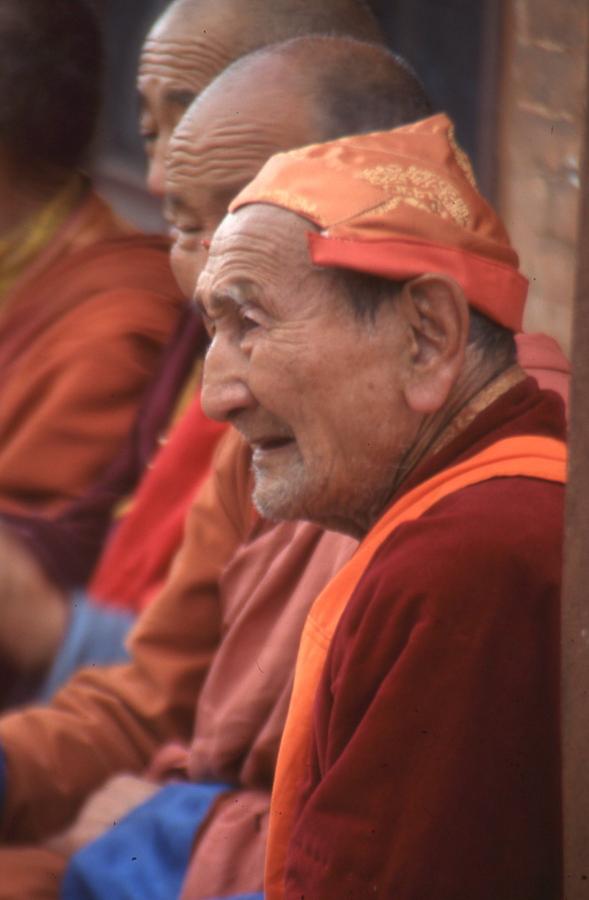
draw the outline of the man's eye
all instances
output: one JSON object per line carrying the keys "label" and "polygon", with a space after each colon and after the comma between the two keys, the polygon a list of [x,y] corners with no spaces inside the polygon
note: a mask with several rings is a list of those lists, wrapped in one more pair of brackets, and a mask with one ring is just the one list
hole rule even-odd
{"label": "man's eye", "polygon": [[216,329],[213,321],[205,312],[201,310],[202,320],[206,331],[210,339],[214,337]]}
{"label": "man's eye", "polygon": [[157,140],[159,135],[158,127],[152,117],[148,115],[145,115],[140,118],[138,130],[143,144],[147,147],[154,144]]}
{"label": "man's eye", "polygon": [[185,235],[199,235],[202,231],[202,227],[197,225],[189,224],[179,224],[176,226],[178,231]]}
{"label": "man's eye", "polygon": [[141,138],[144,152],[147,159],[150,160],[154,157],[158,136],[157,132],[152,132],[150,131],[141,133]]}
{"label": "man's eye", "polygon": [[260,322],[246,309],[240,310],[240,319],[242,327],[242,330],[247,331],[260,327]]}

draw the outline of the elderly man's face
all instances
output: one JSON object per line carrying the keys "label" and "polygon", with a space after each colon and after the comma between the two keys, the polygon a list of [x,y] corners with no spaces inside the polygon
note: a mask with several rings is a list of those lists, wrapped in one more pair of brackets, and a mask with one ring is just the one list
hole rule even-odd
{"label": "elderly man's face", "polygon": [[257,173],[269,156],[282,148],[271,142],[268,147],[258,134],[259,121],[244,115],[248,130],[231,128],[230,116],[222,103],[202,105],[199,101],[198,108],[189,112],[171,139],[166,166],[166,216],[171,226],[170,234],[172,238],[171,261],[175,277],[184,295],[192,298],[198,277],[207,258],[207,249],[214,232],[226,213],[230,201]]}
{"label": "elderly man's face", "polygon": [[291,213],[264,205],[249,206],[226,218],[214,238],[209,259],[198,285],[197,295],[213,338],[205,364],[203,403],[208,415],[233,422],[252,446],[255,481],[254,501],[262,513],[271,518],[306,518],[348,532],[360,534],[386,506],[404,452],[414,438],[420,422],[404,401],[403,381],[408,359],[410,338],[406,324],[394,301],[380,306],[374,321],[358,318],[333,273],[314,269],[307,258],[306,235],[310,225]]}
{"label": "elderly man's face", "polygon": [[187,23],[182,15],[172,11],[161,18],[149,34],[143,47],[137,83],[140,103],[140,119],[139,124],[148,162],[147,182],[150,192],[159,197],[164,196],[164,164],[171,135],[190,103],[232,59],[221,42],[214,40],[212,35],[202,34],[195,16]]}
{"label": "elderly man's face", "polygon": [[211,176],[207,163],[211,159],[195,154],[184,137],[178,141],[173,138],[167,169],[166,186],[166,216],[171,226],[170,233],[172,240],[171,263],[175,278],[183,294],[189,299],[193,296],[197,280],[207,258],[207,249],[213,234],[226,212],[230,201],[257,172],[246,169],[247,174],[242,175],[238,167],[235,172],[235,185],[222,187]]}
{"label": "elderly man's face", "polygon": [[[279,81],[279,75],[270,71],[269,73],[252,72],[225,81],[224,88],[211,89],[203,94],[187,113],[171,139],[166,165],[166,216],[171,225],[173,243],[171,257],[174,274],[184,294],[192,298],[198,276],[207,257],[206,248],[233,197],[256,175],[267,159],[276,153],[311,142],[318,135],[307,105],[286,85],[279,91],[268,91],[267,84]],[[267,80],[259,79],[260,74],[267,74]],[[297,116],[292,115],[293,108],[297,108]]]}

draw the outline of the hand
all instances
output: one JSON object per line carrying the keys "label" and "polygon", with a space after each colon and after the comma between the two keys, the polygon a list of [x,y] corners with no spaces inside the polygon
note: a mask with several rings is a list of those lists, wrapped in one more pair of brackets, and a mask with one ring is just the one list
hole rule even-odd
{"label": "hand", "polygon": [[38,671],[50,665],[62,639],[67,624],[68,604],[66,596],[48,578],[36,560],[23,545],[5,529],[0,529],[0,654],[18,671],[23,673]]}
{"label": "hand", "polygon": [[161,789],[160,785],[146,779],[124,773],[110,779],[86,801],[72,825],[64,831],[48,840],[45,845],[49,849],[68,857],[98,838],[115,825],[126,815],[146,801],[154,794]]}

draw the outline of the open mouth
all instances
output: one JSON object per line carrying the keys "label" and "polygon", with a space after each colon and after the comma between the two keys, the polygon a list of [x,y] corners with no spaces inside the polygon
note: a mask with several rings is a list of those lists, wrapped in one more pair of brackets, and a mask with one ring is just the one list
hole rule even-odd
{"label": "open mouth", "polygon": [[293,444],[295,440],[291,437],[270,437],[258,441],[252,442],[252,447],[254,454],[254,459],[259,458],[259,456],[277,452]]}

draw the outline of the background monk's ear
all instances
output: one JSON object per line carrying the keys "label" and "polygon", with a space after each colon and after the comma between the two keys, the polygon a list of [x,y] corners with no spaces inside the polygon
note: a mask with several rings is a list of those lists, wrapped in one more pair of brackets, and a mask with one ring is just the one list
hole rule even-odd
{"label": "background monk's ear", "polygon": [[443,406],[463,367],[469,328],[469,313],[468,302],[460,286],[451,278],[441,275],[425,274],[405,283],[398,299],[410,326],[413,338],[409,355],[404,391],[406,402],[415,412],[426,414],[435,412]]}

